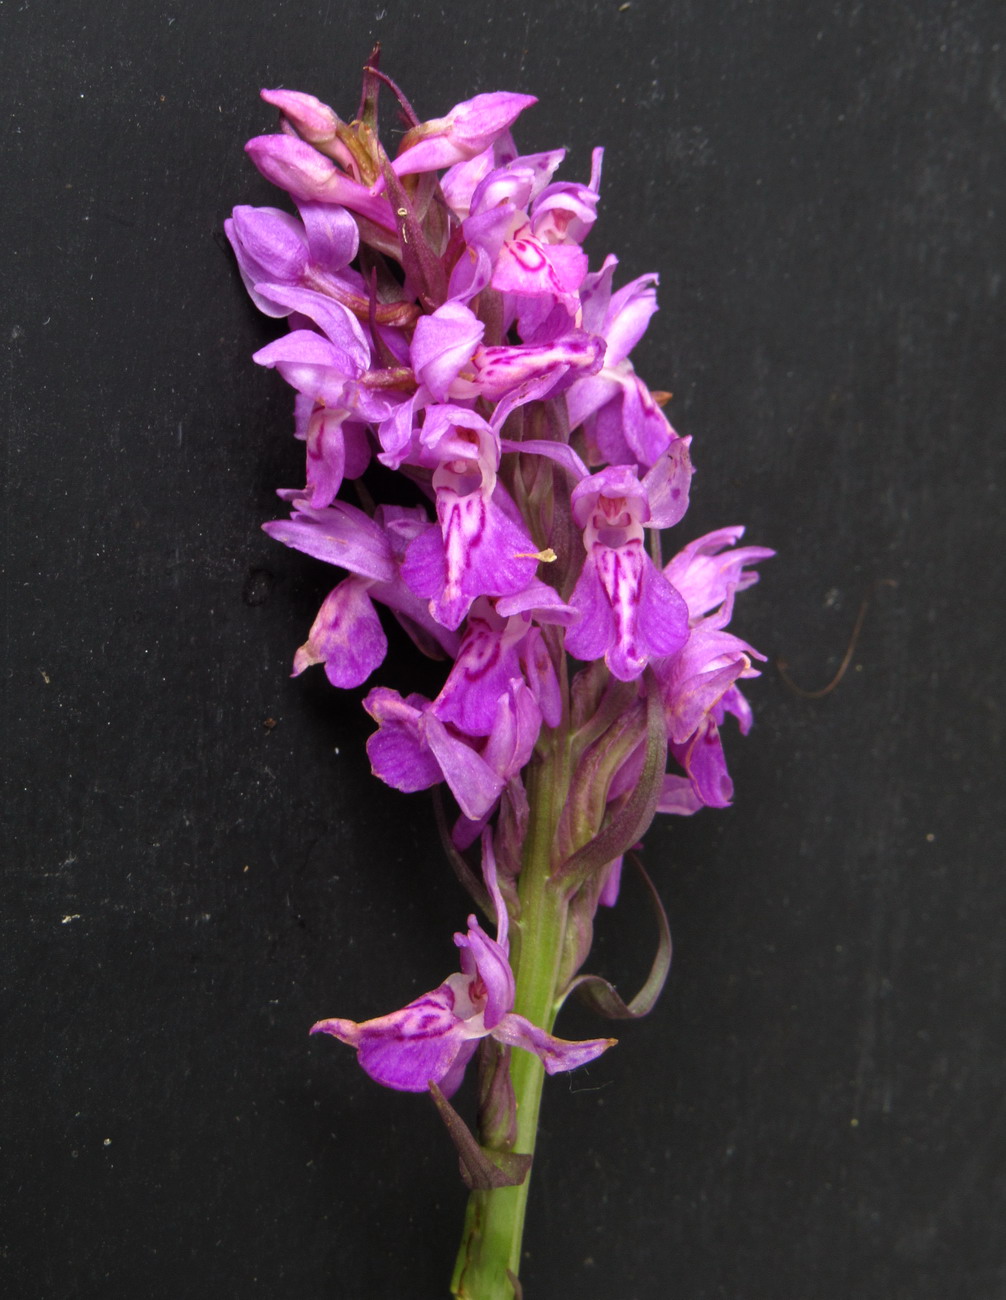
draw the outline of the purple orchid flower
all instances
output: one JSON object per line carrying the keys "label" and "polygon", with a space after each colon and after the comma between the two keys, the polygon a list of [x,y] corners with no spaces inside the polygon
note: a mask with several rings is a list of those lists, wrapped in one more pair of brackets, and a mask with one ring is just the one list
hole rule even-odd
{"label": "purple orchid flower", "polygon": [[313,506],[327,506],[339,490],[344,474],[354,478],[366,468],[371,450],[362,425],[368,422],[383,425],[393,421],[399,408],[410,401],[411,376],[405,371],[392,372],[392,385],[386,384],[387,372],[371,369],[372,345],[365,328],[348,308],[325,293],[284,284],[258,284],[257,290],[276,304],[316,324],[321,332],[298,328],[255,353],[253,359],[263,366],[276,368],[311,406],[298,406],[298,431],[307,441],[307,478]]}
{"label": "purple orchid flower", "polygon": [[491,728],[487,737],[469,736],[437,716],[433,703],[416,693],[404,698],[389,688],[374,688],[364,700],[364,706],[380,727],[366,743],[373,773],[387,784],[408,793],[446,782],[467,822],[483,823],[493,811],[506,785],[520,773],[532,754],[543,721],[542,708],[534,691],[523,678],[510,678],[496,701]]}
{"label": "purple orchid flower", "polygon": [[296,435],[306,441],[306,488],[311,506],[318,508],[330,505],[338,493],[344,479],[356,479],[362,476],[371,461],[371,445],[364,424],[349,419],[347,410],[308,403],[310,409],[306,420],[297,418]]}
{"label": "purple orchid flower", "polygon": [[446,401],[455,380],[463,368],[470,363],[484,335],[485,325],[463,303],[449,300],[432,313],[421,317],[416,323],[411,346],[411,361],[417,380],[427,388],[434,399],[439,402]]}
{"label": "purple orchid flower", "polygon": [[280,317],[287,314],[287,309],[277,305],[257,292],[254,284],[265,281],[275,281],[295,284],[301,281],[309,261],[306,233],[302,224],[291,214],[275,208],[239,205],[224,223],[225,233],[234,251],[244,285],[258,308],[269,316]]}
{"label": "purple orchid flower", "polygon": [[400,570],[406,546],[419,530],[427,526],[422,508],[382,507],[376,520],[340,500],[325,508],[315,508],[295,493],[282,493],[295,505],[292,519],[267,523],[262,527],[271,537],[326,562],[350,570],[350,574],[329,593],[318,612],[307,639],[294,656],[293,676],[321,662],[331,683],[341,688],[359,687],[384,660],[388,643],[373,602],[385,604],[424,653],[455,655],[458,637],[431,619],[426,604],[415,596],[401,579]]}
{"label": "purple orchid flower", "polygon": [[730,804],[733,792],[719,731],[728,712],[737,717],[742,735],[748,733],[754,717],[736,682],[760,675],[751,660],[764,660],[764,655],[725,629],[731,616],[735,594],[758,581],[758,573],[749,566],[774,554],[769,548],[745,547],[729,551],[744,533],[743,527],[724,528],[694,540],[669,562],[664,571],[688,604],[691,628],[687,644],[679,655],[655,665],[667,713],[670,754],[687,775],[667,774],[657,811],[689,815],[704,806],[724,807]]}
{"label": "purple orchid flower", "polygon": [[529,228],[528,206],[543,189],[564,155],[564,150],[543,154],[512,158],[503,166],[482,175],[471,193],[457,192],[455,209],[463,219],[460,233],[465,244],[452,269],[448,295],[451,299],[468,302],[490,284],[503,247],[520,229]]}
{"label": "purple orchid flower", "polygon": [[500,456],[499,439],[490,425],[474,412],[447,403],[428,410],[421,434],[424,461],[432,466],[439,529],[429,528],[410,545],[403,568],[403,578],[416,594],[429,600],[432,617],[451,630],[458,628],[474,600],[479,596],[511,596],[527,588],[536,574],[537,550],[512,500],[497,479]]}
{"label": "purple orchid flower", "polygon": [[391,688],[375,688],[365,697],[364,706],[378,724],[378,729],[366,743],[373,773],[391,787],[409,793],[425,789],[446,781],[465,816],[473,822],[489,815],[507,783],[478,751],[473,741],[447,726],[433,714],[431,701],[416,693],[404,698]]}
{"label": "purple orchid flower", "polygon": [[[561,716],[561,698],[554,666],[543,641],[540,629],[532,625],[530,613],[517,613],[504,618],[485,597],[480,597],[469,612],[457,657],[445,684],[433,705],[435,715],[470,736],[489,736],[496,725],[499,699],[513,683],[526,682],[538,703],[543,720],[550,726],[556,726]],[[576,617],[571,607],[567,607],[571,617]]]}
{"label": "purple orchid flower", "polygon": [[587,273],[589,263],[586,255],[577,244],[546,243],[535,235],[529,222],[503,244],[493,270],[492,287],[513,297],[512,315],[518,319],[521,335],[525,337],[539,326],[542,316],[559,303],[574,320],[579,308],[578,290]]}
{"label": "purple orchid flower", "polygon": [[259,291],[258,284],[276,283],[294,288],[323,288],[335,295],[357,297],[362,305],[363,281],[357,272],[347,272],[347,268],[359,250],[359,230],[353,217],[342,206],[305,202],[299,205],[301,221],[275,208],[236,207],[223,227],[235,252],[243,281],[255,303],[266,314],[276,317],[287,316],[294,307],[278,303]]}
{"label": "purple orchid flower", "polygon": [[573,382],[573,375],[587,375],[599,368],[604,349],[604,341],[572,327],[564,311],[552,315],[532,340],[523,345],[483,347],[481,343],[485,325],[461,302],[449,301],[433,313],[417,320],[411,348],[412,363],[417,378],[439,402],[483,397],[495,402],[527,382],[551,375],[556,383],[549,391],[556,392],[561,381]]}
{"label": "purple orchid flower", "polygon": [[489,834],[483,836],[484,874],[498,917],[496,941],[489,937],[473,915],[469,917],[467,934],[455,933],[454,942],[461,951],[461,971],[448,977],[440,986],[391,1014],[361,1023],[343,1019],[324,1019],[315,1024],[310,1033],[326,1033],[357,1049],[359,1064],[375,1081],[399,1091],[424,1092],[434,1083],[449,1097],[458,1089],[466,1066],[481,1040],[489,1036],[506,1046],[515,1046],[539,1056],[548,1075],[572,1070],[597,1058],[615,1042],[614,1038],[574,1041],[559,1039],[514,1012],[515,981],[508,959],[508,915],[496,881]]}
{"label": "purple orchid flower", "polygon": [[[569,325],[563,313],[550,313],[523,345],[477,348],[473,357],[474,379],[454,384],[452,391],[464,398],[484,397],[494,402],[528,382],[550,377],[555,381],[544,390],[548,396],[558,395],[579,374],[590,374],[599,367],[603,353],[603,341]],[[554,329],[560,320],[563,327],[560,333]]]}
{"label": "purple orchid flower", "polygon": [[371,347],[363,328],[354,315],[339,303],[316,291],[280,285],[261,285],[259,290],[276,302],[311,319],[323,333],[305,329],[295,329],[256,352],[253,358],[258,364],[277,369],[297,391],[328,407],[359,410],[362,419],[383,418],[387,403],[376,403],[371,410],[365,402],[369,391],[354,384],[370,367]]}
{"label": "purple orchid flower", "polygon": [[591,179],[586,186],[577,183],[561,182],[550,185],[536,198],[530,210],[532,235],[545,244],[582,244],[595,222],[604,150],[596,147],[592,153]]}
{"label": "purple orchid flower", "polygon": [[676,458],[670,454],[641,481],[633,467],[625,465],[612,467],[581,481],[572,492],[573,517],[583,530],[587,557],[569,603],[581,613],[581,621],[566,632],[566,648],[574,657],[587,661],[603,657],[612,674],[625,682],[639,677],[649,660],[676,654],[688,639],[688,608],[683,598],[649,558],[643,543],[643,525],[664,526],[680,517],[687,505],[687,485],[690,474],[686,440],[679,440]]}
{"label": "purple orchid flower", "polygon": [[[669,753],[687,774],[683,777],[673,774],[666,774],[656,811],[681,815],[690,815],[702,807],[728,807],[733,799],[733,783],[728,772],[719,729],[729,711],[739,719],[741,735],[747,735],[753,719],[750,706],[736,687],[730,687],[704,716],[693,734],[683,743],[669,743]],[[757,671],[745,675],[757,676]]]}
{"label": "purple orchid flower", "polygon": [[583,310],[583,328],[605,339],[606,349],[602,366],[595,374],[578,379],[566,397],[571,429],[584,423],[591,463],[623,464],[633,462],[645,467],[652,466],[669,447],[676,435],[646,385],[638,378],[628,356],[645,331],[657,307],[655,289],[657,275],[643,275],[612,294],[612,277],[618,260],[609,256],[600,272],[586,277],[579,294]]}

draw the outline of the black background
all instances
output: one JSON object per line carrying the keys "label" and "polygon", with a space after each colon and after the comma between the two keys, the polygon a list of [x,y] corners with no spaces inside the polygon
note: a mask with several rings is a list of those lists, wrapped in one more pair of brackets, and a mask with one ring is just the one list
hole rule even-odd
{"label": "black background", "polygon": [[[528,1298],[829,1300],[1006,1296],[1003,1242],[1001,692],[1004,416],[1003,156],[1006,91],[999,3],[723,3],[339,4],[25,3],[2,3],[5,412],[5,794],[3,1156],[6,1294],[19,1297],[433,1297],[445,1294],[465,1201],[452,1152],[428,1101],[376,1088],[339,1044],[305,1036],[319,1015],[379,1015],[449,974],[467,902],[443,865],[427,797],[395,794],[369,776],[360,693],[336,693],[317,670],[290,682],[289,663],[329,582],[321,565],[268,541],[258,525],[283,513],[272,490],[301,483],[287,389],[248,359],[273,331],[247,302],[220,228],[232,204],[280,201],[242,154],[244,139],[275,127],[260,85],[306,89],[351,116],[371,39],[423,117],[489,88],[533,92],[542,100],[517,127],[524,151],[569,145],[565,178],[586,178],[592,144],[608,146],[592,263],[616,250],[622,279],[659,269],[662,307],[637,355],[641,375],[675,394],[669,412],[700,469],[681,539],[737,521],[780,554],[739,605],[735,626],[774,660],[753,688],[755,731],[727,739],[736,806],[655,826],[646,853],[673,920],[676,965],[660,1006],[593,1067],[549,1084],[527,1235]],[[652,925],[632,888],[604,927],[596,965],[631,993],[648,962]],[[839,664],[862,599],[874,596],[848,674],[826,699],[801,699],[777,675],[779,657],[805,687],[823,686]],[[376,680],[405,690],[437,687],[399,642]],[[594,1034],[599,1023],[573,1010],[559,1031]]]}

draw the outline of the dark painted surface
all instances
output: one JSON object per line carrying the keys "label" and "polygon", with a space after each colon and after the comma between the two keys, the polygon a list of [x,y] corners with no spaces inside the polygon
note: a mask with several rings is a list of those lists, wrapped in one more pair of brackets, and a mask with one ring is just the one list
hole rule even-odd
{"label": "dark painted surface", "polygon": [[[307,4],[133,3],[123,12],[71,1],[0,8],[4,153],[5,747],[9,755],[3,904],[5,1293],[20,1297],[432,1297],[445,1294],[464,1201],[451,1152],[426,1101],[378,1090],[335,1043],[305,1037],[320,1014],[372,1015],[400,1004],[445,976],[467,904],[441,863],[427,799],[388,792],[368,775],[359,698],[285,674],[326,584],[320,566],[268,542],[258,524],[278,513],[271,489],[299,481],[286,391],[247,358],[270,334],[247,303],[219,230],[233,203],[275,201],[240,148],[275,119],[255,98],[260,84],[308,89],[351,114],[370,38],[385,40],[385,63],[427,117],[482,89],[532,90],[543,100],[518,133],[525,149],[571,145],[570,175],[586,175],[590,145],[608,145],[601,218],[588,250],[619,253],[625,278],[659,269],[662,308],[640,353],[639,372],[676,395],[669,411],[700,467],[682,538],[735,521],[781,553],[741,604],[737,629],[814,687],[835,671],[863,596],[875,594],[852,665],[838,690],[818,702],[793,695],[772,667],[751,691],[758,722],[749,740],[728,739],[736,807],[654,830],[647,857],[673,917],[676,965],[660,1008],[589,1071],[549,1086],[528,1241],[528,1298],[911,1300],[1003,1296],[1002,698],[1004,338],[1002,149],[1006,93],[998,4],[544,3],[532,6]],[[631,896],[605,926],[599,964],[628,985],[645,964],[650,924]],[[418,689],[431,677],[398,652],[379,680]],[[596,1033],[596,1022],[574,1011],[564,1028]]]}

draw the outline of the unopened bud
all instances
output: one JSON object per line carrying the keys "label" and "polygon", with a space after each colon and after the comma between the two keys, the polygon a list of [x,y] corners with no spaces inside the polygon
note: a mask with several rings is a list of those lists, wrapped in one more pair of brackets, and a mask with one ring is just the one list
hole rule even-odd
{"label": "unopened bud", "polygon": [[310,94],[282,89],[263,89],[260,94],[263,100],[279,109],[300,138],[334,159],[347,169],[351,169],[352,155],[336,134],[342,122],[331,108]]}
{"label": "unopened bud", "polygon": [[478,95],[457,105],[443,118],[431,120],[411,129],[403,139],[399,154],[393,165],[398,176],[440,169],[472,158],[487,148],[510,127],[523,110],[537,102],[534,96],[505,92],[495,92]]}

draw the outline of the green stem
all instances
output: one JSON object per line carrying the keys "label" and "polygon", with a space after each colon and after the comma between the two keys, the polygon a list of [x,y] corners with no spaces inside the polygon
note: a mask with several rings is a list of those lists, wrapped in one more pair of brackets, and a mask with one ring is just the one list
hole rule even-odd
{"label": "green stem", "polygon": [[[557,824],[565,802],[569,783],[567,745],[559,742],[533,764],[528,776],[530,816],[519,888],[521,911],[518,949],[515,960],[516,993],[514,1011],[551,1033],[557,1010],[557,983],[568,906],[564,889],[551,880],[553,846]],[[513,1300],[515,1290],[510,1279],[519,1273],[523,1232],[530,1177],[530,1172],[521,1185],[471,1193],[463,1236],[452,1283],[452,1294],[460,1300]],[[536,1055],[517,1049],[512,1052],[510,1070],[517,1108],[516,1152],[533,1154],[537,1133],[544,1069]]]}

